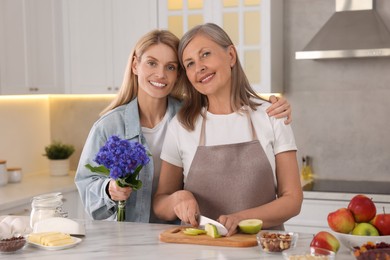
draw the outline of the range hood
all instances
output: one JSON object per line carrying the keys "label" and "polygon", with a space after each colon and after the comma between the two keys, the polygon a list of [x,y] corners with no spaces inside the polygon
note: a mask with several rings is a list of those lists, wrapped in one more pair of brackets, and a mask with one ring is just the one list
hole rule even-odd
{"label": "range hood", "polygon": [[374,8],[373,0],[335,0],[336,7],[336,11],[302,51],[296,52],[296,59],[323,59],[346,58],[369,57],[390,57],[390,33]]}

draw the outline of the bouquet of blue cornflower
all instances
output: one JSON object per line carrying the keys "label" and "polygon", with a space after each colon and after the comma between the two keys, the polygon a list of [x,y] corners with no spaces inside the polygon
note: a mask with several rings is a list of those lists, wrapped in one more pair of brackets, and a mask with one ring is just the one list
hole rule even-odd
{"label": "bouquet of blue cornflower", "polygon": [[[103,147],[101,147],[94,160],[99,166],[94,167],[89,164],[84,165],[93,172],[100,173],[109,176],[116,181],[117,185],[121,187],[130,187],[134,190],[139,190],[142,186],[142,181],[138,179],[139,173],[144,166],[149,163],[151,154],[147,152],[144,146],[138,142],[132,142],[128,140],[123,140],[116,136],[111,136]],[[119,201],[118,204],[117,221],[125,221],[125,211],[126,201]]]}

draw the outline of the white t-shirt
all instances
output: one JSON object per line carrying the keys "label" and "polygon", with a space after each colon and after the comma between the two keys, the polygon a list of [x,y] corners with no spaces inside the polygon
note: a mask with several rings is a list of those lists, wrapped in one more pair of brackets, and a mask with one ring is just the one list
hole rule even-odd
{"label": "white t-shirt", "polygon": [[[267,156],[275,176],[275,155],[282,152],[293,150],[297,150],[294,135],[290,125],[284,125],[284,119],[277,119],[273,117],[269,117],[265,111],[270,105],[270,103],[262,101],[262,105],[257,107],[257,111],[250,111],[251,118],[258,138]],[[183,127],[175,116],[169,124],[162,149],[161,159],[179,167],[183,167],[184,181],[185,181],[190,167],[199,143],[202,120],[203,118],[199,116],[195,124],[195,130],[190,132]],[[238,113],[234,113],[226,115],[218,115],[207,112],[207,119],[205,127],[205,144],[206,146],[247,142],[252,140],[252,134],[247,115]]]}
{"label": "white t-shirt", "polygon": [[147,143],[148,143],[149,148],[152,155],[154,166],[154,176],[159,176],[160,169],[161,165],[161,161],[160,156],[162,148],[163,143],[162,141],[166,133],[166,132],[168,125],[168,119],[169,115],[168,112],[167,112],[162,120],[153,128],[142,127],[142,131]]}

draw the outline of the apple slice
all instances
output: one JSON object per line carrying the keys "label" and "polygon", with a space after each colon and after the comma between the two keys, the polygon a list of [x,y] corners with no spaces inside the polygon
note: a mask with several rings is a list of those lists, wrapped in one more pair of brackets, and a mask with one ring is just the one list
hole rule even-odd
{"label": "apple slice", "polygon": [[187,229],[183,230],[183,233],[187,235],[192,235],[194,236],[204,234],[208,233],[206,231],[202,229],[192,228],[185,228]]}
{"label": "apple slice", "polygon": [[221,237],[221,236],[218,231],[215,225],[208,223],[205,225],[205,231],[208,233],[206,234],[214,238],[218,238]]}
{"label": "apple slice", "polygon": [[258,233],[261,229],[263,224],[262,220],[258,219],[247,219],[239,222],[238,226],[239,226],[241,232],[249,234],[254,234]]}

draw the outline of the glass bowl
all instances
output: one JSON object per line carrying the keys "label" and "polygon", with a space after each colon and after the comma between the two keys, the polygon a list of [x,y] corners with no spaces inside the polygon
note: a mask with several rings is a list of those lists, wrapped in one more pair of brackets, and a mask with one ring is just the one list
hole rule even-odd
{"label": "glass bowl", "polygon": [[294,248],[298,239],[298,233],[285,231],[269,230],[262,230],[257,234],[257,238],[258,244],[262,251],[266,252],[267,253],[279,253],[285,250],[292,248]]}
{"label": "glass bowl", "polygon": [[285,260],[334,260],[336,254],[332,251],[316,247],[310,247],[310,249],[304,250],[306,249],[298,248],[290,249],[283,252],[283,256]]}
{"label": "glass bowl", "polygon": [[357,247],[353,248],[352,253],[354,257],[358,260],[373,259],[390,259],[390,244],[383,242],[377,243],[369,242],[365,244],[364,244],[359,247]]}
{"label": "glass bowl", "polygon": [[21,249],[25,246],[26,242],[26,241],[25,237],[21,236],[17,237],[14,237],[0,240],[0,252],[3,253],[12,253],[17,251]]}

